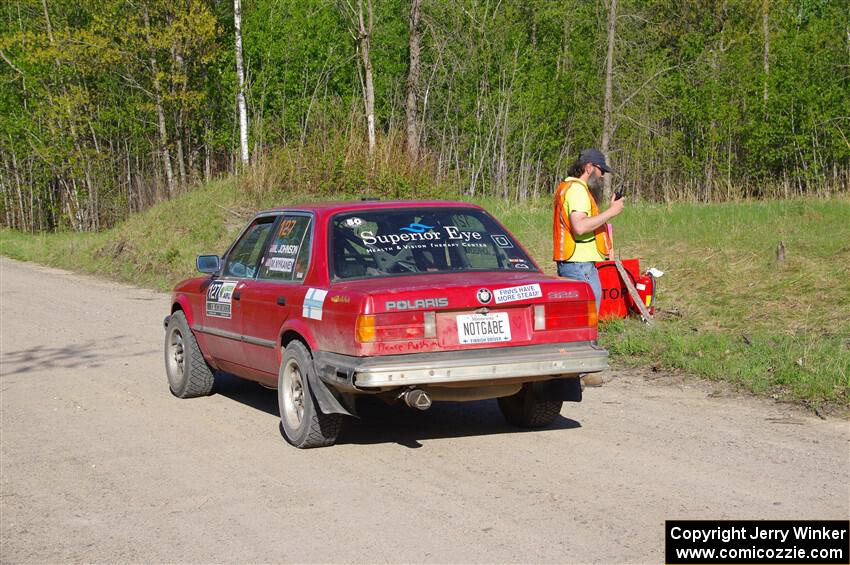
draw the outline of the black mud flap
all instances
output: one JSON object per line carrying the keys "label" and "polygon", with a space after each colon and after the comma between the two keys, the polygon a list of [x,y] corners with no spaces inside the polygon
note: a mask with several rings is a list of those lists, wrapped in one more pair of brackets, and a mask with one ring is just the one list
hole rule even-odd
{"label": "black mud flap", "polygon": [[582,398],[582,392],[580,378],[577,376],[572,378],[568,378],[554,379],[547,381],[536,382],[532,383],[532,388],[536,397],[540,399],[569,401],[574,402],[581,402]]}
{"label": "black mud flap", "polygon": [[315,369],[307,374],[311,390],[323,414],[340,414],[357,417],[353,395],[340,393],[330,388],[317,374]]}

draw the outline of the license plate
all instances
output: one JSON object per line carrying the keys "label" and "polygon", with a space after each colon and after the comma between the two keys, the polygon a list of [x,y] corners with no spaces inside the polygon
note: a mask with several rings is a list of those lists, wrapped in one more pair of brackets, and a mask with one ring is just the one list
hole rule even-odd
{"label": "license plate", "polygon": [[474,344],[500,342],[506,342],[511,340],[509,317],[507,312],[496,313],[463,315],[456,316],[460,344]]}

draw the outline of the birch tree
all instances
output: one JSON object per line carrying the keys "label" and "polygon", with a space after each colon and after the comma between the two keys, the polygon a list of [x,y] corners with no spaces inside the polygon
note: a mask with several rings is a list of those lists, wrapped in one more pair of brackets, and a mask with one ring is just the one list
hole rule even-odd
{"label": "birch tree", "polygon": [[374,26],[374,14],[372,0],[367,0],[366,11],[364,15],[363,0],[357,0],[356,8],[347,0],[336,0],[339,11],[348,19],[349,31],[357,46],[358,70],[358,78],[361,86],[366,120],[368,143],[368,152],[370,159],[374,154],[376,142],[375,91],[374,86],[372,61],[370,52]]}
{"label": "birch tree", "polygon": [[371,0],[367,0],[367,9],[368,25],[364,25],[363,0],[358,0],[358,15],[360,35],[360,51],[364,72],[364,97],[370,158],[374,154],[376,143],[376,129],[374,108],[375,98],[372,64],[370,54],[370,46],[372,37],[374,20],[372,2]]}
{"label": "birch tree", "polygon": [[768,93],[769,61],[769,52],[770,48],[769,43],[769,0],[763,0],[762,13],[763,52],[763,70],[764,74],[763,85],[763,100],[765,104],[765,112],[767,111]]}
{"label": "birch tree", "polygon": [[240,159],[243,166],[247,166],[249,162],[248,135],[248,122],[247,109],[245,95],[245,83],[243,61],[242,38],[241,24],[242,20],[241,0],[234,0],[234,16],[235,38],[237,83],[237,99],[239,126]]}
{"label": "birch tree", "polygon": [[[610,165],[609,147],[613,131],[613,90],[614,56],[616,35],[617,0],[610,0],[607,18],[607,40],[606,73],[604,96],[604,119],[601,146],[601,150]],[[611,197],[611,175],[605,175],[603,197],[604,201],[609,201]]]}

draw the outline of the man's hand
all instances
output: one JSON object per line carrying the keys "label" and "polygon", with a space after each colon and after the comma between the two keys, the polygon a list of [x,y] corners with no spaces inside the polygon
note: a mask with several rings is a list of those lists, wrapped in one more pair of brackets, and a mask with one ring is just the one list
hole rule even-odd
{"label": "man's hand", "polygon": [[570,213],[570,220],[572,227],[573,235],[580,236],[592,232],[623,211],[625,204],[624,198],[617,199],[613,194],[609,208],[596,216],[589,217],[586,213],[582,212],[574,211]]}
{"label": "man's hand", "polygon": [[610,205],[607,211],[609,214],[608,219],[612,218],[621,213],[624,209],[625,201],[624,196],[618,199],[616,194],[613,194],[611,198]]}

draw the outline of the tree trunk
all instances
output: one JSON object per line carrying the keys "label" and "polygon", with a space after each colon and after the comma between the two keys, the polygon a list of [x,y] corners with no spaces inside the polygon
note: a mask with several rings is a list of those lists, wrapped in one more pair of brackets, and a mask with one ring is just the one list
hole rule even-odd
{"label": "tree trunk", "polygon": [[[10,201],[11,187],[11,182],[7,188],[8,170],[5,170],[3,175],[0,175],[0,190],[3,194],[4,214],[4,227],[10,228],[14,228],[14,225],[12,205]],[[4,162],[4,169],[5,165],[5,159]]]}
{"label": "tree trunk", "polygon": [[210,126],[210,119],[206,117],[204,125],[204,179],[206,183],[210,183],[212,176],[212,160],[210,142],[211,137]]}
{"label": "tree trunk", "polygon": [[[614,53],[616,33],[616,22],[617,0],[610,0],[607,18],[607,41],[606,74],[604,98],[604,119],[601,146],[601,150],[610,165],[609,147],[612,135],[613,121],[613,75]],[[611,199],[611,175],[605,175],[603,197],[606,202]]]}
{"label": "tree trunk", "polygon": [[722,40],[718,48],[713,49],[710,65],[712,80],[710,111],[711,118],[709,122],[709,128],[706,142],[705,144],[707,153],[704,174],[703,201],[707,203],[713,200],[714,175],[716,166],[714,157],[716,150],[717,128],[717,120],[715,112],[718,103],[717,98],[717,91],[718,87],[717,80],[719,66],[718,53],[725,51]]}
{"label": "tree trunk", "polygon": [[16,190],[18,202],[18,216],[19,220],[17,225],[15,227],[22,231],[27,231],[25,210],[23,202],[22,189],[22,184],[18,166],[14,152],[11,152],[11,159],[12,167],[15,179]]}
{"label": "tree trunk", "polygon": [[245,93],[245,85],[242,46],[241,17],[241,0],[234,0],[234,15],[235,37],[236,59],[236,68],[238,83],[237,101],[239,116],[240,158],[243,166],[247,166],[249,162],[248,135],[248,120]]}
{"label": "tree trunk", "polygon": [[768,87],[769,65],[769,0],[763,0],[762,28],[763,34],[763,69],[764,73],[763,84],[763,98],[765,105],[765,117],[767,117]]}
{"label": "tree trunk", "polygon": [[155,50],[150,37],[150,28],[149,15],[146,5],[143,9],[143,14],[146,36],[149,47],[149,58],[153,80],[160,146],[160,151],[167,182],[168,197],[171,198],[174,188],[174,176],[168,144],[167,132],[163,108],[161,87],[158,68],[156,61]]}
{"label": "tree trunk", "polygon": [[359,45],[362,62],[364,69],[365,80],[364,87],[364,100],[366,116],[370,158],[373,156],[376,144],[375,131],[376,127],[375,123],[374,108],[374,91],[371,60],[369,51],[373,27],[373,12],[371,0],[367,0],[368,20],[368,27],[364,24],[363,4],[362,0],[358,0]]}
{"label": "tree trunk", "polygon": [[188,80],[188,73],[184,59],[175,42],[172,45],[172,56],[174,65],[182,75],[182,83],[180,93],[180,101],[175,116],[175,123],[176,155],[179,177],[179,185],[184,188],[187,184],[187,177],[185,161],[183,137],[184,133],[184,121],[186,101],[186,96]]}
{"label": "tree trunk", "polygon": [[46,0],[42,0],[42,5],[44,13],[46,24],[46,29],[48,36],[51,46],[54,42],[54,38],[50,19],[47,5]]}
{"label": "tree trunk", "polygon": [[[126,161],[126,171],[127,193],[127,211],[128,215],[132,214],[134,210],[133,207],[133,182],[132,169],[131,154],[129,150],[129,146],[126,138],[124,141],[124,149]],[[120,148],[120,141],[119,146]]]}
{"label": "tree trunk", "polygon": [[406,117],[407,125],[407,147],[408,157],[411,162],[418,161],[419,145],[417,126],[417,97],[419,81],[420,39],[419,21],[420,17],[420,0],[412,0],[409,22],[410,35],[409,40],[409,69],[407,85]]}

